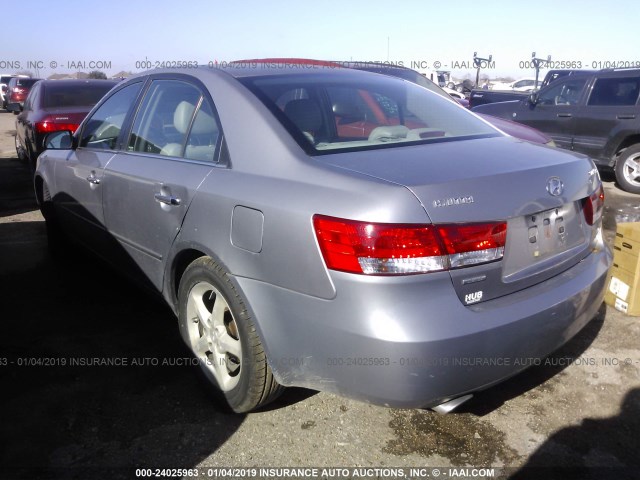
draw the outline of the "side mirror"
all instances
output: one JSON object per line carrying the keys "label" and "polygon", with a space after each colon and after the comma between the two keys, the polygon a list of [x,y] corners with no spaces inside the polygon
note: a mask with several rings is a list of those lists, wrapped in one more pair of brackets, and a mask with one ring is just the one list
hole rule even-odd
{"label": "side mirror", "polygon": [[531,105],[536,105],[538,101],[538,94],[537,92],[533,92],[529,95],[528,100]]}
{"label": "side mirror", "polygon": [[44,140],[44,145],[45,149],[60,150],[75,149],[77,146],[75,139],[70,131],[59,131],[51,133],[46,136]]}

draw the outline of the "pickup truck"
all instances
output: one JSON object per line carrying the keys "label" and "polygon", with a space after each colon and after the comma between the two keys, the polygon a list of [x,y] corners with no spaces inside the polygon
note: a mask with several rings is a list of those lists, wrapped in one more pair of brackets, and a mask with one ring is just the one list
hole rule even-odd
{"label": "pickup truck", "polygon": [[529,93],[506,90],[504,90],[472,89],[469,95],[469,108],[473,108],[482,105],[492,103],[523,99],[529,95]]}
{"label": "pickup truck", "polygon": [[474,106],[473,111],[519,122],[539,130],[551,137],[558,147],[589,155],[599,167],[614,168],[617,182],[622,189],[640,195],[640,68],[630,69],[610,69],[589,73],[574,74],[560,78],[539,91],[517,100]]}

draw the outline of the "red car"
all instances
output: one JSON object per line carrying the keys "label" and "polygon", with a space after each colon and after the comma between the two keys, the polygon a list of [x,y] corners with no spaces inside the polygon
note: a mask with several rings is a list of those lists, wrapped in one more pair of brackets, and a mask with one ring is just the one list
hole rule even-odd
{"label": "red car", "polygon": [[48,133],[61,130],[67,130],[73,133],[81,122],[93,107],[119,81],[113,80],[81,80],[69,79],[67,80],[42,80],[35,84],[25,102],[23,110],[16,119],[16,150],[19,158],[29,162],[30,168],[34,169],[38,155],[45,150],[43,140]]}
{"label": "red car", "polygon": [[6,97],[7,110],[12,111],[17,114],[22,110],[25,100],[28,95],[31,88],[35,83],[41,80],[40,78],[13,77],[9,81],[5,95]]}

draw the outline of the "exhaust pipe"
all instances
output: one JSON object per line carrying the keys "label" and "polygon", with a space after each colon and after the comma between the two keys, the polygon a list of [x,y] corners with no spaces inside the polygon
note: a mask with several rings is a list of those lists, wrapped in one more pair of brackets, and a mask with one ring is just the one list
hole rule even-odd
{"label": "exhaust pipe", "polygon": [[451,412],[465,402],[472,398],[473,396],[472,394],[469,394],[450,400],[439,405],[430,408],[437,413],[442,415],[447,414]]}

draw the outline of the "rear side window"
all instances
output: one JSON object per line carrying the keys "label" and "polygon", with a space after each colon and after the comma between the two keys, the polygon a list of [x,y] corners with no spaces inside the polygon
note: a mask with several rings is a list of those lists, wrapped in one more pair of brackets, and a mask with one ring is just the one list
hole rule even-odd
{"label": "rear side window", "polygon": [[142,85],[141,81],[127,86],[110,96],[93,114],[83,127],[79,146],[88,148],[112,150],[116,148],[116,143],[126,116]]}
{"label": "rear side window", "polygon": [[39,78],[18,78],[16,81],[16,86],[19,87],[29,88],[41,79]]}
{"label": "rear side window", "polygon": [[147,92],[133,126],[128,145],[128,151],[141,152],[213,162],[219,134],[219,128],[211,107],[198,88],[187,82],[172,80],[155,80]]}
{"label": "rear side window", "polygon": [[590,96],[588,105],[597,106],[630,106],[636,104],[640,91],[640,77],[621,77],[617,78],[601,78],[597,79]]}
{"label": "rear side window", "polygon": [[39,101],[40,93],[40,88],[41,84],[36,84],[31,90],[25,101],[24,106],[24,111],[29,111],[34,110],[37,106]]}

